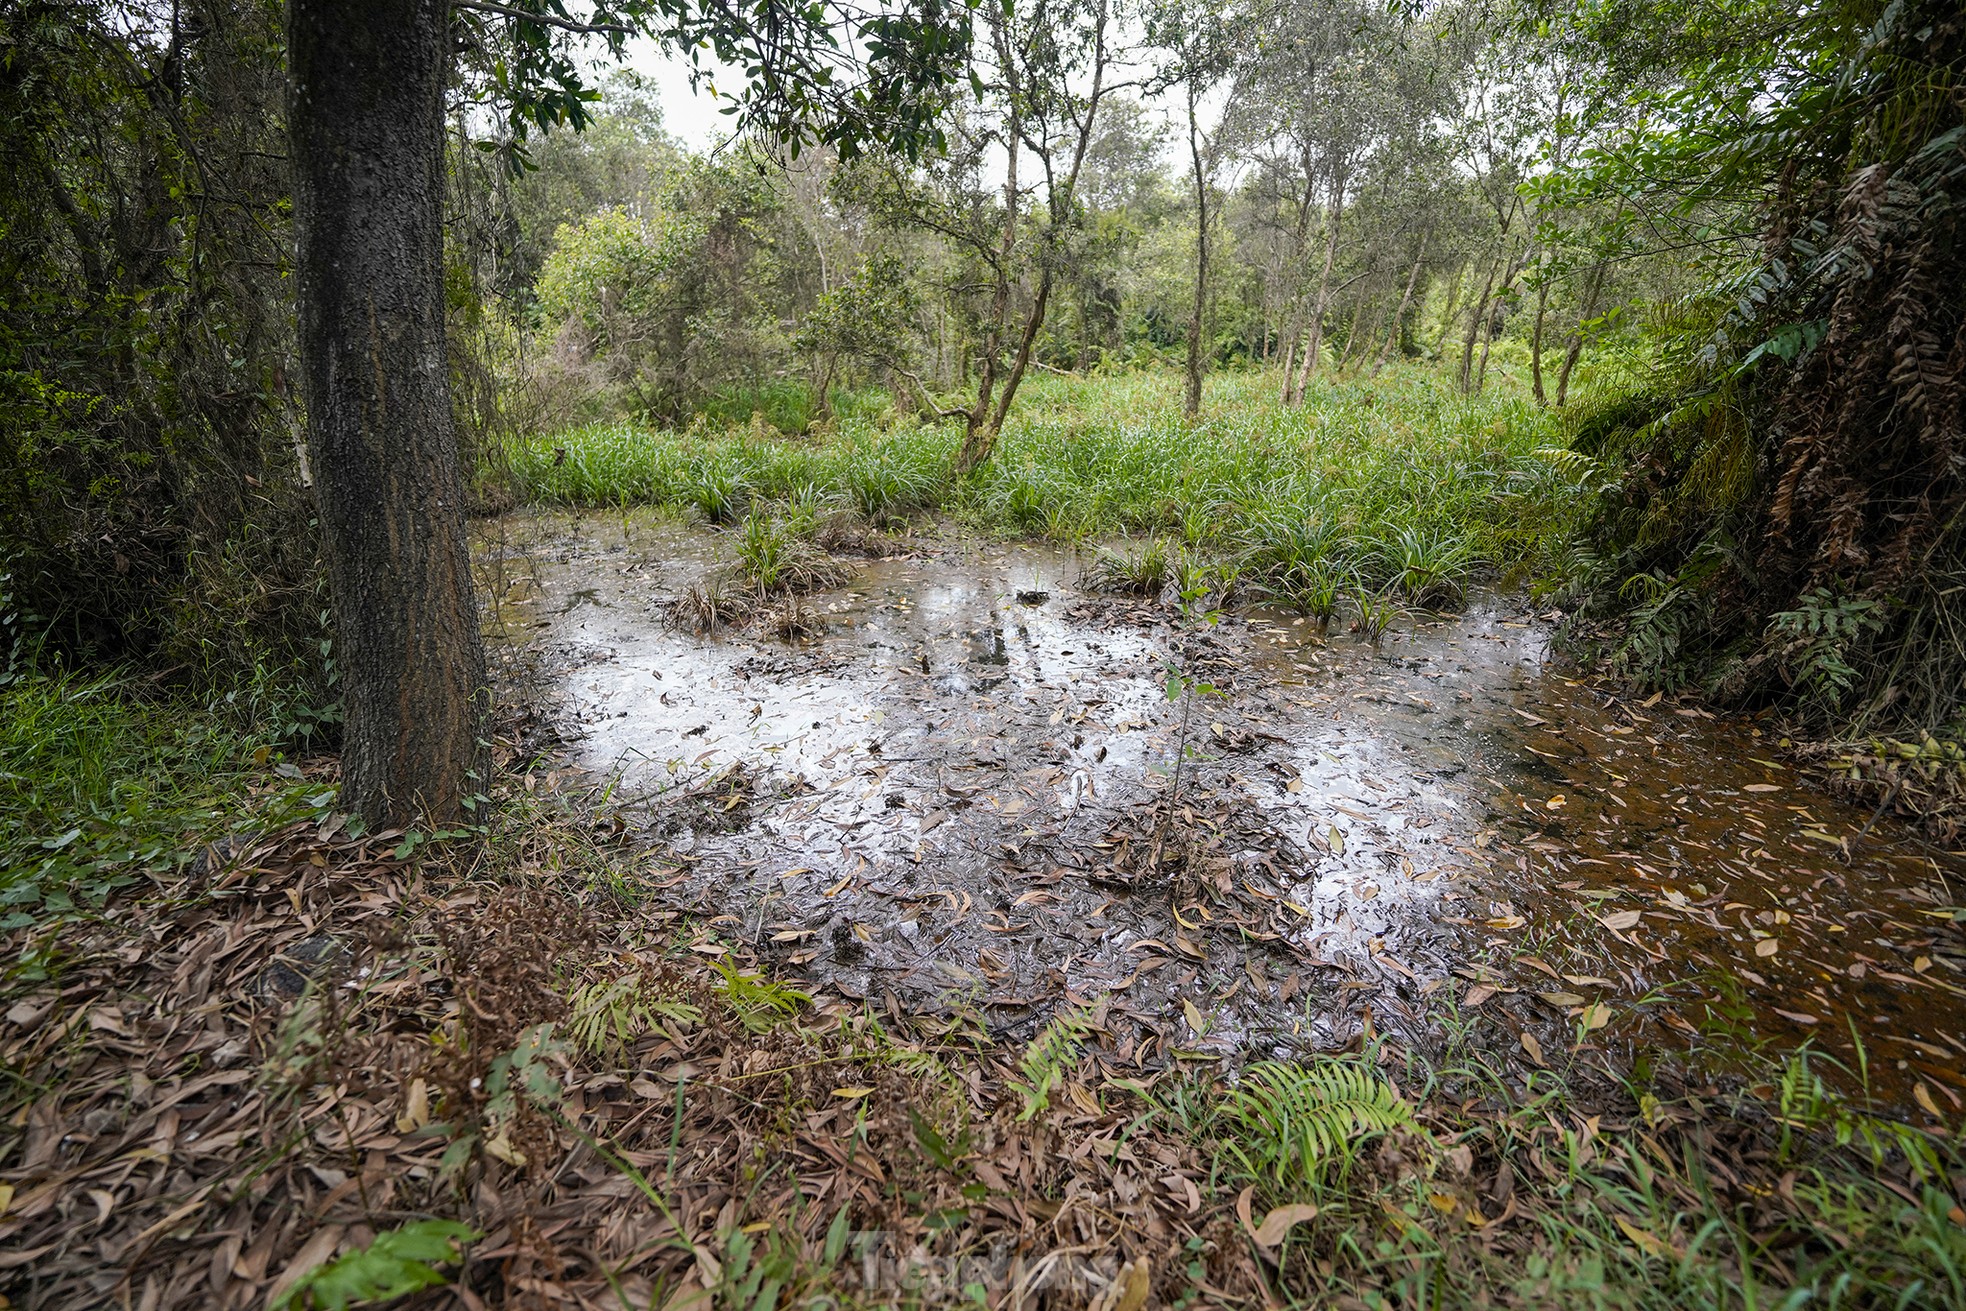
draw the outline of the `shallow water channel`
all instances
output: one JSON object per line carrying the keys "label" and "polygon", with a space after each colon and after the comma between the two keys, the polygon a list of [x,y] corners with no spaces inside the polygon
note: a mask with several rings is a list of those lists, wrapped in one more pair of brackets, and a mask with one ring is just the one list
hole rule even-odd
{"label": "shallow water channel", "polygon": [[[667,607],[723,556],[717,534],[646,516],[510,515],[483,530],[478,558],[502,663],[558,712],[574,763],[617,780],[610,812],[650,845],[667,899],[707,920],[705,931],[821,988],[927,1023],[1020,1035],[1075,1002],[1100,1007],[1101,1060],[1114,1072],[1337,1048],[1368,1031],[1426,1045],[1457,1024],[1516,1063],[1623,1068],[1670,1052],[1719,1061],[1748,1043],[1823,1048],[1891,1105],[1954,1120],[1966,1101],[1965,859],[1811,787],[1756,725],[1574,676],[1551,653],[1551,625],[1510,598],[1480,598],[1460,615],[1405,620],[1376,645],[1264,610],[1188,625],[1161,604],[1090,595],[1075,586],[1083,561],[1070,550],[946,537],[907,539],[887,558],[854,560],[848,584],[808,598],[815,634],[789,643],[753,627],[700,637],[671,625]],[[1212,687],[1170,702],[1169,670]]]}

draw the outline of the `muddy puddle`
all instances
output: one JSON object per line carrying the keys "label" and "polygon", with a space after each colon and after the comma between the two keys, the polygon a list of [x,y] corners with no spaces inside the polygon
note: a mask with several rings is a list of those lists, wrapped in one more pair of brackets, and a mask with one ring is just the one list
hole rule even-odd
{"label": "muddy puddle", "polygon": [[[479,550],[495,650],[568,729],[567,754],[606,786],[608,814],[657,856],[651,880],[702,924],[705,950],[738,945],[784,972],[927,1026],[1022,1036],[1068,1005],[1090,1007],[1110,1073],[1336,1048],[1369,1031],[1425,1046],[1455,1023],[1519,1063],[1623,1069],[1670,1054],[1708,1065],[1747,1045],[1817,1045],[1892,1105],[1953,1119],[1966,1104],[1966,860],[1810,787],[1755,725],[1567,675],[1551,652],[1551,625],[1506,598],[1480,600],[1461,615],[1405,621],[1376,646],[1263,610],[1195,626],[1155,603],[1091,595],[1076,587],[1083,560],[1057,548],[935,537],[897,541],[894,556],[853,561],[848,584],[808,598],[813,636],[791,643],[745,629],[699,638],[669,624],[668,605],[720,561],[719,535],[649,517],[517,515],[487,526]],[[1207,687],[1169,700],[1171,672]]]}

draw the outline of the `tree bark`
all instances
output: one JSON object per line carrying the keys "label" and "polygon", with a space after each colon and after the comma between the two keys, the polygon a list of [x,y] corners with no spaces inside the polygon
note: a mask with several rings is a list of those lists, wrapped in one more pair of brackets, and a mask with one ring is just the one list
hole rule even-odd
{"label": "tree bark", "polygon": [[1334,177],[1332,190],[1333,207],[1318,291],[1309,318],[1303,355],[1289,400],[1293,405],[1302,403],[1310,379],[1315,373],[1322,341],[1323,317],[1328,308],[1328,299],[1344,209],[1345,177],[1340,174]]}
{"label": "tree bark", "polygon": [[1382,368],[1399,337],[1402,323],[1411,306],[1424,264],[1426,252],[1431,239],[1431,224],[1423,230],[1416,256],[1401,300],[1393,316],[1391,327],[1373,365],[1372,374],[1376,375]]}
{"label": "tree bark", "polygon": [[448,69],[448,12],[444,0],[291,0],[289,27],[298,317],[307,433],[331,594],[345,716],[341,803],[376,828],[447,824],[464,817],[487,787],[484,724],[489,702],[477,609],[469,569],[463,480],[452,414],[443,321],[443,95]]}
{"label": "tree bark", "polygon": [[1198,416],[1201,396],[1203,364],[1201,339],[1204,325],[1209,261],[1209,222],[1207,176],[1198,126],[1195,79],[1191,75],[1185,84],[1188,133],[1197,204],[1197,229],[1195,253],[1195,284],[1189,327],[1183,414],[1191,420]]}

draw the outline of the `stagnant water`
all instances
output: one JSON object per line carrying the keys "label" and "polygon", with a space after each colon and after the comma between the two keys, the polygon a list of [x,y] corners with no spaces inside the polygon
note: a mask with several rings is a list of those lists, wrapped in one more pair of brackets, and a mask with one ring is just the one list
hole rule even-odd
{"label": "stagnant water", "polygon": [[[1792,772],[1759,726],[1568,674],[1551,653],[1551,624],[1506,597],[1403,623],[1376,645],[1261,609],[1212,624],[1181,623],[1162,605],[1091,596],[1075,586],[1084,562],[1071,551],[950,538],[910,540],[901,556],[855,562],[850,583],[808,599],[817,632],[791,643],[752,629],[699,638],[669,624],[669,603],[720,560],[719,535],[650,517],[522,515],[489,526],[479,551],[498,646],[578,730],[570,750],[591,771],[617,777],[610,812],[653,845],[669,895],[704,915],[706,940],[739,941],[813,986],[946,1023],[1019,1033],[1071,1003],[1099,1004],[1113,1070],[1334,1048],[1370,1028],[1417,1043],[1456,1023],[1521,1063],[1625,1067],[1658,1051],[1715,1054],[1812,1041],[1899,1108],[1953,1118],[1966,1102],[1965,859],[1818,790]],[[1173,670],[1210,687],[1169,701]]]}

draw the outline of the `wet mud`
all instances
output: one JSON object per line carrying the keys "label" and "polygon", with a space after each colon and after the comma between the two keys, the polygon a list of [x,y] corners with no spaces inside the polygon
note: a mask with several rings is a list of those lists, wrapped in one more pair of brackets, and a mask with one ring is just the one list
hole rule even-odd
{"label": "wet mud", "polygon": [[1201,623],[1155,601],[1117,600],[1078,589],[1084,559],[1065,549],[937,536],[896,540],[892,555],[854,562],[851,582],[807,599],[816,631],[793,643],[742,630],[698,638],[667,623],[669,604],[722,559],[718,534],[641,516],[511,515],[486,527],[478,551],[493,643],[509,678],[567,728],[566,757],[607,784],[605,810],[626,839],[647,844],[661,897],[697,917],[704,951],[741,943],[785,973],[933,1029],[1017,1038],[1071,1005],[1089,1010],[1109,1073],[1332,1050],[1372,1033],[1426,1048],[1456,1025],[1523,1064],[1614,1071],[1670,1060],[1699,1078],[1748,1046],[1817,1046],[1886,1104],[1952,1120],[1966,1104],[1966,859],[1820,791],[1789,768],[1763,726],[1579,677],[1553,654],[1551,619],[1492,596],[1453,616],[1411,616],[1375,645],[1261,608]]}

